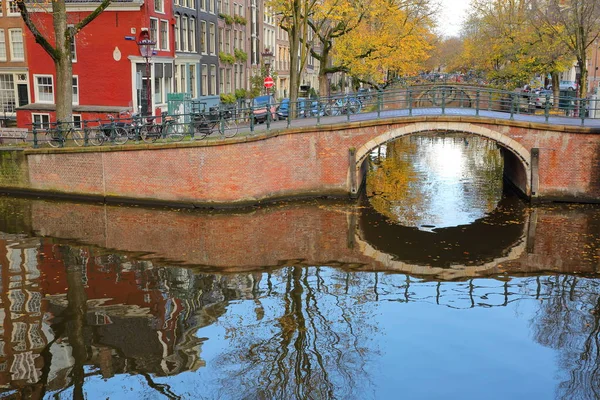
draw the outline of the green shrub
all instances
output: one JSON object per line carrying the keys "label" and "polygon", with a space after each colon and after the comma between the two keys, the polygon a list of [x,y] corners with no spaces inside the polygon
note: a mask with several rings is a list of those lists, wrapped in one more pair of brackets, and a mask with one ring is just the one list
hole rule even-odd
{"label": "green shrub", "polygon": [[240,88],[235,91],[235,98],[238,99],[245,99],[247,96],[247,92],[244,88]]}
{"label": "green shrub", "polygon": [[235,58],[233,55],[223,52],[219,52],[219,59],[222,63],[229,64],[234,64],[235,62]]}
{"label": "green shrub", "polygon": [[234,22],[242,25],[246,25],[247,23],[246,19],[243,17],[239,15],[235,15],[234,18]]}
{"label": "green shrub", "polygon": [[246,62],[248,57],[247,53],[240,49],[234,49],[234,51],[235,59],[239,62]]}
{"label": "green shrub", "polygon": [[220,93],[220,99],[221,103],[228,104],[234,104],[236,101],[236,96],[232,94],[226,94],[222,93],[221,95]]}

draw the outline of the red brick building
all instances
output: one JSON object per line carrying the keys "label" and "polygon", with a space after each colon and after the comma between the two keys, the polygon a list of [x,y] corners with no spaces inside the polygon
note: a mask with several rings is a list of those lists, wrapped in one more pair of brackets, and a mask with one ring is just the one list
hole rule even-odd
{"label": "red brick building", "polygon": [[[73,50],[73,113],[75,121],[103,118],[108,114],[117,114],[123,110],[146,110],[147,98],[151,98],[151,110],[166,109],[166,96],[172,86],[174,51],[172,32],[174,23],[172,2],[164,0],[145,1],[139,0],[116,0],[92,22],[76,35]],[[33,122],[45,124],[55,120],[56,73],[52,59],[34,39],[32,34],[26,28],[24,41],[28,60],[29,104],[17,109],[17,126],[26,127]],[[93,11],[98,4],[75,0],[67,0],[68,19],[75,24]],[[42,33],[53,43],[52,16],[46,12],[33,10],[34,20]],[[147,66],[145,58],[141,56],[137,42],[145,30],[157,45]],[[146,89],[151,85],[151,96],[147,96]]]}

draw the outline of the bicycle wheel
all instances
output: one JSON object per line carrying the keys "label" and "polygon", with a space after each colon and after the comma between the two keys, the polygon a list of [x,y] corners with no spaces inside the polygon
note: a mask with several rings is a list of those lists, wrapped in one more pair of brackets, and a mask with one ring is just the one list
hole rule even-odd
{"label": "bicycle wheel", "polygon": [[114,140],[115,144],[120,145],[125,144],[128,140],[128,134],[127,130],[122,127],[114,127],[113,133],[114,135]]}
{"label": "bicycle wheel", "polygon": [[139,133],[141,138],[144,142],[151,143],[155,142],[159,137],[159,133],[155,130],[153,126],[141,126],[140,129]]}
{"label": "bicycle wheel", "polygon": [[84,145],[85,139],[84,141],[85,137],[84,131],[77,129],[75,129],[71,131],[71,137],[76,146],[80,147]]}
{"label": "bicycle wheel", "polygon": [[179,124],[174,121],[169,121],[171,122],[166,122],[165,128],[166,132],[166,136],[167,140],[172,141],[180,141],[183,139],[184,135],[184,129],[183,125]]}
{"label": "bicycle wheel", "polygon": [[90,143],[95,146],[99,146],[103,144],[106,138],[104,131],[101,129],[90,129],[88,133],[88,137],[89,143]]}
{"label": "bicycle wheel", "polygon": [[350,114],[354,114],[359,113],[362,107],[361,103],[358,100],[352,99],[348,101],[347,105],[347,109]]}
{"label": "bicycle wheel", "polygon": [[44,142],[45,142],[50,146],[55,148],[60,147],[62,143],[62,139],[57,135],[59,134],[53,131],[47,131],[44,136]]}
{"label": "bicycle wheel", "polygon": [[330,103],[326,105],[324,111],[325,115],[330,116],[335,116],[340,115],[340,107],[336,106],[338,105],[334,103]]}
{"label": "bicycle wheel", "polygon": [[194,122],[193,126],[194,134],[194,138],[198,140],[201,140],[211,133],[211,129],[207,123],[203,122]]}
{"label": "bicycle wheel", "polygon": [[222,135],[227,138],[230,138],[235,136],[238,132],[238,127],[236,122],[232,119],[225,119],[222,124],[219,124],[219,130]]}

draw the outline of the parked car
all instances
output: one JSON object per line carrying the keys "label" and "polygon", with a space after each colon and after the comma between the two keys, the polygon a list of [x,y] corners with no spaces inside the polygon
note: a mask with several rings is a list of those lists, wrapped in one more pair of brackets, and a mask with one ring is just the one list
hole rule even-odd
{"label": "parked car", "polygon": [[253,99],[253,119],[255,124],[262,123],[266,121],[269,113],[272,121],[277,121],[277,109],[275,100],[273,96],[267,95],[262,95],[264,96],[259,96]]}
{"label": "parked car", "polygon": [[284,98],[279,105],[276,112],[278,119],[287,119],[289,114],[289,110],[290,106],[289,102],[289,98]]}
{"label": "parked car", "polygon": [[535,105],[537,107],[545,107],[546,101],[547,98],[551,107],[554,103],[554,99],[553,92],[550,90],[540,90],[531,97],[531,103]]}

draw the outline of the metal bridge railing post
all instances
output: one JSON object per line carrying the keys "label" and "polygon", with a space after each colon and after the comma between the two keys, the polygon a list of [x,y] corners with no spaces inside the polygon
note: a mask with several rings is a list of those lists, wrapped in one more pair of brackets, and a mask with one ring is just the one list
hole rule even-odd
{"label": "metal bridge railing post", "polygon": [[510,120],[514,120],[514,111],[515,101],[515,97],[514,93],[511,93],[510,110]]}
{"label": "metal bridge railing post", "polygon": [[[319,100],[317,103],[317,109],[316,107],[317,115],[317,126],[320,125],[321,111],[321,103]],[[311,112],[312,110],[312,105],[311,107]]]}
{"label": "metal bridge railing post", "polygon": [[479,116],[480,97],[480,91],[481,90],[477,89],[476,94],[476,116]]}
{"label": "metal bridge railing post", "polygon": [[377,94],[377,119],[380,119],[381,111],[381,106],[382,94],[381,90],[378,89]]}
{"label": "metal bridge railing post", "polygon": [[33,142],[33,146],[34,148],[38,148],[39,147],[38,140],[38,135],[37,124],[33,122],[32,126]]}
{"label": "metal bridge railing post", "polygon": [[579,110],[581,121],[581,126],[584,126],[585,121],[586,107],[586,99],[581,99],[580,101],[580,105]]}
{"label": "metal bridge railing post", "polygon": [[249,109],[250,125],[250,131],[253,132],[254,132],[255,125],[254,114],[254,106],[255,105],[251,104]]}
{"label": "metal bridge railing post", "polygon": [[446,114],[445,113],[446,103],[446,97],[445,88],[442,88],[442,115]]}
{"label": "metal bridge railing post", "polygon": [[545,122],[548,123],[549,119],[549,105],[550,107],[549,95],[545,94],[546,98],[544,106],[544,112]]}
{"label": "metal bridge railing post", "polygon": [[411,116],[413,115],[412,110],[412,89],[408,89],[408,94],[407,92],[408,100],[408,104],[409,116]]}

